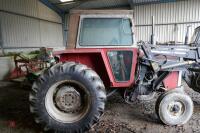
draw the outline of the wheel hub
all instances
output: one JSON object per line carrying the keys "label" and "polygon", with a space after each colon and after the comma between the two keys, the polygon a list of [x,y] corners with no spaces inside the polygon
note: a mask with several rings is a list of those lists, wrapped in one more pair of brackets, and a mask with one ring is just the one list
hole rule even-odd
{"label": "wheel hub", "polygon": [[184,107],[183,103],[179,102],[173,102],[169,104],[168,109],[171,115],[176,117],[181,116],[184,112]]}
{"label": "wheel hub", "polygon": [[55,103],[58,108],[62,111],[69,113],[73,113],[77,112],[80,108],[81,104],[81,97],[79,93],[80,92],[77,92],[75,88],[71,86],[64,86],[59,89],[55,95]]}
{"label": "wheel hub", "polygon": [[180,107],[178,105],[174,105],[172,108],[172,110],[174,113],[178,113],[180,111]]}

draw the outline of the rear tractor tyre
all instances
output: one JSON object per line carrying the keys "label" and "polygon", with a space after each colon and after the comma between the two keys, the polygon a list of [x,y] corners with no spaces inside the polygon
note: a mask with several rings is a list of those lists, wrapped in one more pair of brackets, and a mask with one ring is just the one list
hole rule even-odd
{"label": "rear tractor tyre", "polygon": [[182,93],[174,92],[170,92],[172,93],[167,92],[159,97],[156,103],[156,109],[155,109],[157,114],[160,119],[164,124],[173,126],[176,125],[180,125],[184,124],[188,122],[192,116],[193,112],[193,103],[191,99],[188,95]]}
{"label": "rear tractor tyre", "polygon": [[90,129],[100,118],[104,111],[106,99],[106,94],[104,85],[97,73],[83,65],[72,62],[68,62],[63,64],[58,64],[45,71],[34,83],[32,87],[29,98],[30,102],[30,109],[31,113],[33,113],[36,123],[40,124],[45,131],[62,132],[77,133],[81,133]]}

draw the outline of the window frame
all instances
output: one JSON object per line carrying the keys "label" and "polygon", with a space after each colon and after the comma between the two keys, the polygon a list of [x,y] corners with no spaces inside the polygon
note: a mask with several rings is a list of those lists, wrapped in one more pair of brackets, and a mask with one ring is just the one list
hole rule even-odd
{"label": "window frame", "polygon": [[[123,47],[137,47],[137,45],[135,43],[135,34],[134,29],[133,16],[131,15],[107,15],[97,14],[95,15],[81,15],[80,18],[78,30],[78,33],[76,43],[76,48],[103,48],[101,47],[105,48],[116,47],[118,48]],[[132,42],[133,42],[132,44],[120,45],[119,44],[113,45],[97,45],[89,44],[84,46],[79,44],[80,38],[81,29],[82,23],[85,18],[119,18],[130,19],[131,23],[132,23],[132,27],[131,30],[133,34],[132,35]]]}
{"label": "window frame", "polygon": [[[122,83],[129,82],[131,79],[131,75],[133,67],[132,68],[133,64],[134,52],[131,50],[108,50],[106,53],[106,54],[108,58],[109,64],[114,78],[115,82]],[[131,67],[129,78],[128,80],[120,80],[122,81],[118,80],[117,81],[116,74],[115,76],[113,68],[110,57],[109,56],[109,52],[131,52],[132,54],[131,60],[131,64],[130,69]]]}

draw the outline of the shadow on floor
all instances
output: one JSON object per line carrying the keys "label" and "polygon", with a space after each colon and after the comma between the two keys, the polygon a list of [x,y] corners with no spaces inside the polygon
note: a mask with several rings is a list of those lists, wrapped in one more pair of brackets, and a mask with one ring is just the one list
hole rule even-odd
{"label": "shadow on floor", "polygon": [[2,85],[0,82],[0,132],[18,132],[23,133],[23,132],[35,133],[40,131],[39,127],[34,123],[33,118],[29,111],[29,103],[28,98],[29,94],[29,90],[27,89],[22,88],[19,83],[5,83],[5,81]]}

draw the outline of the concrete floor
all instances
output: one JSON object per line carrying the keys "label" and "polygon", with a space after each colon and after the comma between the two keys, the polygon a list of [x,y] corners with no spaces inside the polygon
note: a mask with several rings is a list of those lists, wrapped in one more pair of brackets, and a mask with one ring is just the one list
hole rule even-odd
{"label": "concrete floor", "polygon": [[[154,112],[154,107],[156,99],[148,102],[137,102],[132,105],[127,105],[129,104],[124,103],[123,99],[117,94],[109,98],[106,106],[106,110],[104,114],[99,123],[94,126],[89,132],[92,133],[134,133],[132,132],[141,133],[194,133],[192,132],[200,133],[200,94],[194,92],[190,89],[186,89],[186,90],[192,98],[194,102],[195,107],[193,116],[191,120],[186,124],[182,126],[168,126],[164,125],[159,121]],[[39,126],[35,124],[31,115],[29,112],[29,107],[28,98],[29,90],[22,88],[19,84],[6,82],[0,82],[0,133],[38,133],[42,132]]]}
{"label": "concrete floor", "polygon": [[29,112],[29,106],[28,99],[29,91],[24,89],[20,87],[20,84],[5,82],[0,82],[0,133],[36,133],[40,132],[40,131],[39,127],[35,124],[30,113]]}

